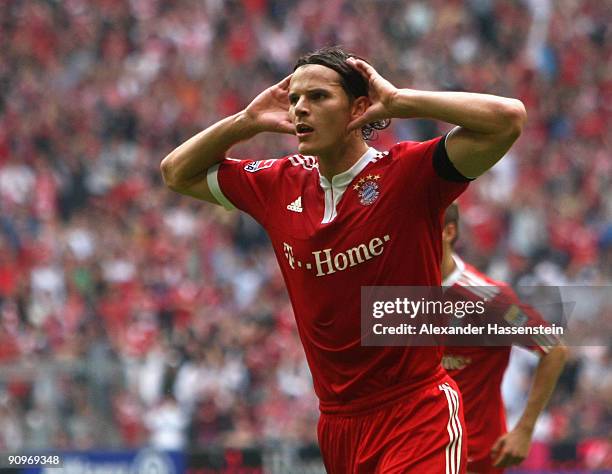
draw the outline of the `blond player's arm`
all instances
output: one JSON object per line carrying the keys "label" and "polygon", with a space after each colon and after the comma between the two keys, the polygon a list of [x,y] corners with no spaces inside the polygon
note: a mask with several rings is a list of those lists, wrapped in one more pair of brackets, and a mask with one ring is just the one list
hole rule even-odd
{"label": "blond player's arm", "polygon": [[491,453],[496,467],[507,467],[519,464],[528,456],[532,435],[537,420],[550,398],[553,392],[568,357],[568,348],[561,344],[554,347],[547,353],[542,355],[535,372],[525,408],[514,429],[499,438],[493,446]]}

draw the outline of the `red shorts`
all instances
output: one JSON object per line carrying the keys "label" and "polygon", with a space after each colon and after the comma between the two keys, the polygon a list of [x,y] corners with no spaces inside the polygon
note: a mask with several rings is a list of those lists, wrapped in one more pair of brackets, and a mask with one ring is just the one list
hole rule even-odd
{"label": "red shorts", "polygon": [[468,468],[467,470],[468,474],[503,474],[504,470],[503,468],[499,468],[493,467],[492,463],[492,459],[488,459],[484,459],[471,461],[468,462]]}
{"label": "red shorts", "polygon": [[441,382],[422,389],[392,404],[385,405],[363,414],[349,416],[322,413],[318,425],[318,438],[326,469],[329,474],[466,474],[467,445],[461,397],[454,381],[448,375]]}

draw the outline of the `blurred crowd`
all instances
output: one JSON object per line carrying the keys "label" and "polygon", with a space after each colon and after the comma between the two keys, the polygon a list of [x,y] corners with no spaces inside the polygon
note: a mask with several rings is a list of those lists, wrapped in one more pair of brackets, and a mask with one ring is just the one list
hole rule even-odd
{"label": "blurred crowd", "polygon": [[[519,98],[526,104],[530,120],[519,142],[491,172],[475,181],[461,200],[462,220],[460,254],[492,276],[512,283],[533,282],[550,285],[611,285],[612,273],[612,10],[602,0],[318,0],[5,0],[0,3],[0,379],[0,451],[45,447],[80,448],[152,445],[173,449],[220,444],[237,447],[279,442],[307,443],[316,441],[317,404],[284,286],[268,241],[260,227],[247,216],[176,195],[162,185],[159,169],[161,159],[182,141],[223,116],[239,111],[259,92],[288,74],[300,53],[337,43],[367,58],[395,85],[422,89],[484,92]],[[570,361],[536,435],[539,465],[612,466],[612,348],[608,347],[573,347]],[[446,132],[449,126],[425,120],[396,120],[372,145],[383,150],[400,140],[425,140]],[[294,151],[297,142],[290,136],[263,135],[231,151],[236,158],[275,158]],[[534,363],[519,357],[508,374],[512,382],[506,394],[511,418],[519,411]]]}

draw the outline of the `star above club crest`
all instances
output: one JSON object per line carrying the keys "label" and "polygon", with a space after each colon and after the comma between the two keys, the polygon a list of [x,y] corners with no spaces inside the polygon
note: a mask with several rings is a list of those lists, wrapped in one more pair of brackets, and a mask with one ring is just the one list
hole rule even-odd
{"label": "star above club crest", "polygon": [[376,175],[372,177],[374,178],[372,179],[376,180],[380,179],[381,176],[380,175]]}
{"label": "star above club crest", "polygon": [[368,180],[370,180],[374,177],[372,175],[368,175],[366,178]]}
{"label": "star above club crest", "polygon": [[364,183],[365,182],[365,178],[361,178],[358,182],[359,185],[360,183],[360,185]]}
{"label": "star above club crest", "polygon": [[355,190],[359,190],[359,186],[360,188],[359,184],[357,184],[353,186],[354,191]]}

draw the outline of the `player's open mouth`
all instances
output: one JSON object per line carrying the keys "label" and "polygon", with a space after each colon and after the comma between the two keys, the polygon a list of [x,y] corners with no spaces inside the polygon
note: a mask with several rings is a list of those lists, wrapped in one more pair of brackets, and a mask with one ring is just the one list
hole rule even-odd
{"label": "player's open mouth", "polygon": [[314,129],[308,125],[302,123],[296,125],[296,134],[298,138],[301,138],[307,136],[313,132],[314,132]]}

